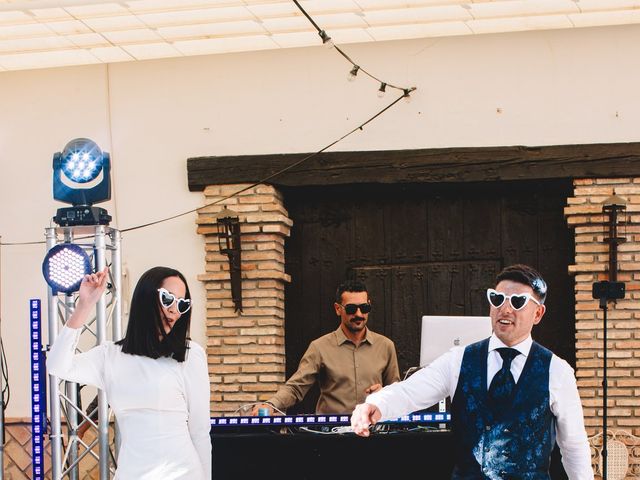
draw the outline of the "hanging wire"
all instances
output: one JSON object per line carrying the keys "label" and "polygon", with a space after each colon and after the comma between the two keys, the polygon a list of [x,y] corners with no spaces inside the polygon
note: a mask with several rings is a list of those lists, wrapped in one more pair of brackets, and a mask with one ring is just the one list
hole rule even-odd
{"label": "hanging wire", "polygon": [[6,357],[6,353],[2,339],[0,335],[0,340],[1,362],[2,366],[1,373],[3,381],[2,397],[3,407],[3,411],[6,411],[7,406],[9,405],[10,397],[10,389],[9,382],[8,369]]}
{"label": "hanging wire", "polygon": [[[250,185],[232,193],[215,201],[193,209],[167,217],[154,221],[119,230],[123,233],[132,231],[169,221],[198,211],[202,209],[216,205],[249,190],[269,181],[298,166],[319,154],[334,146],[349,136],[358,131],[363,129],[367,125],[380,116],[395,105],[402,99],[408,96],[408,93],[404,93],[391,102],[375,114],[359,125],[337,139],[316,152],[312,153],[293,163],[261,179]],[[29,242],[0,242],[0,245],[9,246],[45,244],[45,241],[33,241]],[[77,237],[80,239],[85,237]]]}
{"label": "hanging wire", "polygon": [[297,161],[261,179],[250,185],[232,193],[215,201],[194,209],[159,220],[121,230],[124,233],[160,223],[193,213],[205,208],[218,204],[269,181],[296,167],[330,148],[354,133],[359,130],[363,130],[365,126],[387,111],[408,94],[403,94],[390,103],[364,122],[339,138],[317,151],[308,155]]}
{"label": "hanging wire", "polygon": [[378,90],[384,92],[384,88],[382,86],[400,90],[408,97],[410,93],[417,89],[414,87],[402,87],[386,82],[375,76],[360,66],[352,59],[337,45],[332,42],[326,31],[320,28],[313,19],[300,4],[297,0],[292,0],[298,8],[314,27],[325,45],[329,44],[343,57],[353,66],[350,73],[354,78],[360,71],[380,84],[382,90]]}
{"label": "hanging wire", "polygon": [[[2,411],[4,416],[10,399],[10,392],[8,370],[6,358],[6,354],[2,338],[2,334],[1,291],[2,293],[1,284],[1,275],[0,278],[0,374],[2,377],[2,388],[0,400],[2,403]],[[2,261],[1,236],[0,237],[0,273],[1,271]],[[1,425],[4,425],[4,419],[0,419]]]}
{"label": "hanging wire", "polygon": [[[208,204],[169,217],[127,228],[121,230],[122,233],[128,232],[151,226],[175,219],[196,212],[200,210],[220,203],[269,181],[298,166],[335,145],[357,131],[362,130],[368,124],[391,108],[403,98],[408,99],[411,93],[416,90],[416,87],[400,87],[390,83],[381,80],[358,65],[339,47],[331,42],[331,39],[325,31],[319,27],[309,14],[304,9],[297,0],[293,0],[296,5],[317,31],[324,44],[330,43],[353,67],[350,72],[351,76],[355,77],[360,71],[381,84],[377,92],[384,94],[387,87],[402,91],[402,95],[397,98],[364,122],[336,140],[327,145],[323,148],[303,158],[248,186]],[[31,245],[44,244],[46,241],[16,242],[10,242],[2,243],[0,240],[0,245],[10,246],[23,245]]]}

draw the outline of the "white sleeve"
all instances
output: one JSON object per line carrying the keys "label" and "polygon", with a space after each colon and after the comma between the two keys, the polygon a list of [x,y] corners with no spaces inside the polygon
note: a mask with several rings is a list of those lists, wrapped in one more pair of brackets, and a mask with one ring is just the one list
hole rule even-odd
{"label": "white sleeve", "polygon": [[86,352],[77,354],[75,353],[81,330],[64,326],[60,331],[55,341],[47,355],[47,365],[48,373],[62,379],[82,384],[89,384],[104,390],[105,380],[104,370],[106,351],[106,345],[99,345]]}
{"label": "white sleeve", "polygon": [[550,408],[556,418],[557,442],[561,452],[563,465],[569,480],[592,480],[594,475],[591,463],[591,453],[584,425],[582,406],[573,370],[565,361],[554,355],[550,367]]}
{"label": "white sleeve", "polygon": [[413,374],[406,380],[386,386],[381,390],[369,395],[364,402],[376,405],[382,413],[382,421],[394,419],[406,414],[430,407],[448,396],[453,397],[457,384],[464,348],[458,347],[452,349],[435,360],[429,365]]}
{"label": "white sleeve", "polygon": [[188,426],[191,438],[200,459],[206,478],[211,475],[212,463],[212,457],[210,433],[210,393],[208,369],[206,354],[201,346],[191,340],[184,368],[184,374],[187,404],[188,408]]}

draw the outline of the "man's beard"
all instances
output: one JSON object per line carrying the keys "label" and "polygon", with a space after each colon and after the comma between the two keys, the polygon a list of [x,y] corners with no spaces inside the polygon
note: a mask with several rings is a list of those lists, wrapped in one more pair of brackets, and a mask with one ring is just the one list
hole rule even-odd
{"label": "man's beard", "polygon": [[[350,319],[348,323],[347,322],[347,327],[350,331],[355,332],[362,330],[366,325],[366,320],[362,317],[355,317],[351,319]],[[353,323],[359,321],[363,322],[359,325],[355,325],[357,324]]]}

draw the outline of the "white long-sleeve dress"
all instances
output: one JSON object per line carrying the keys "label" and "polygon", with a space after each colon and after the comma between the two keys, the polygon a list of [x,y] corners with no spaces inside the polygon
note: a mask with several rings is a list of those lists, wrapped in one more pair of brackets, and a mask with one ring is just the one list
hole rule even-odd
{"label": "white long-sleeve dress", "polygon": [[61,330],[48,355],[47,366],[50,374],[74,382],[93,385],[105,391],[109,403],[115,414],[121,434],[121,444],[116,475],[117,480],[204,480],[211,478],[211,455],[208,370],[205,352],[201,346],[191,340],[184,363],[165,357],[156,359],[122,353],[120,346],[108,342],[81,354],[74,354],[81,330],[64,326]]}

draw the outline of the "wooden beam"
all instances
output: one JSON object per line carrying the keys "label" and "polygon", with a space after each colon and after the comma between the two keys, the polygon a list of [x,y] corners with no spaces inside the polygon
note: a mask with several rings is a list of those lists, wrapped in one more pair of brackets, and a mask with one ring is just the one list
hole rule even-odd
{"label": "wooden beam", "polygon": [[[640,176],[640,142],[628,143],[567,145],[529,147],[522,146],[374,151],[334,152],[315,155],[294,168],[279,174],[264,182],[278,186],[306,186],[323,185],[456,182],[470,182],[528,180],[562,178],[623,177]],[[200,191],[210,185],[260,182],[311,154],[279,154],[269,155],[221,156],[189,158],[187,162],[189,190]]]}

